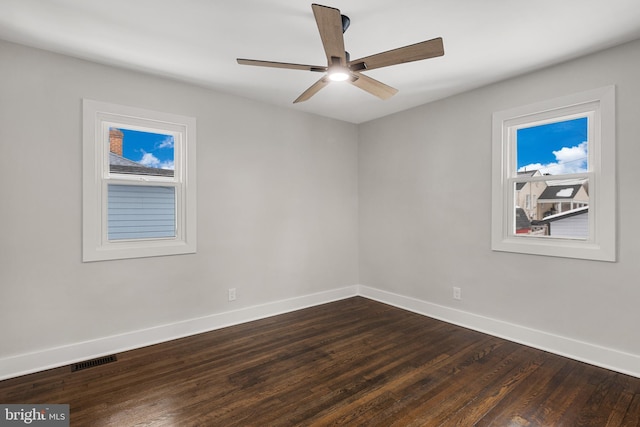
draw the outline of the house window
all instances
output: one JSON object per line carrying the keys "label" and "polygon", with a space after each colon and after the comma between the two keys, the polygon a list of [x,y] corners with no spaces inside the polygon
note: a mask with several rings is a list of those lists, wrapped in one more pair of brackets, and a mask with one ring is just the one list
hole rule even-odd
{"label": "house window", "polygon": [[92,261],[194,253],[196,249],[195,123],[193,118],[88,100],[83,101],[83,261]]}
{"label": "house window", "polygon": [[494,113],[493,120],[492,246],[493,250],[609,261],[615,261],[615,88],[612,86],[543,102]]}

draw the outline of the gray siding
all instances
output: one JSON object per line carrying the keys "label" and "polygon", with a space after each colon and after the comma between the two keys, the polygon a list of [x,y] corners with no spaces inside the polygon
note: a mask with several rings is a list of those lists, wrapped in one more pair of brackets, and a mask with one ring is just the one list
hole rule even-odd
{"label": "gray siding", "polygon": [[576,215],[550,222],[550,235],[556,237],[580,238],[584,239],[588,238],[588,212],[578,215]]}
{"label": "gray siding", "polygon": [[108,240],[175,237],[176,210],[175,205],[175,187],[164,187],[132,185],[108,185]]}

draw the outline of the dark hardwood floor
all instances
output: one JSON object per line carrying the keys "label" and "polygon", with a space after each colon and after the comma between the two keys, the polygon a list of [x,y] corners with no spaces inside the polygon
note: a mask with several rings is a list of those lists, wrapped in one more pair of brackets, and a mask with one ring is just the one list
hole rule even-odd
{"label": "dark hardwood floor", "polygon": [[0,382],[0,403],[70,403],[71,426],[276,426],[321,425],[444,426],[640,426],[640,380],[418,315],[376,302],[357,297],[120,354],[116,362],[74,372],[65,367]]}

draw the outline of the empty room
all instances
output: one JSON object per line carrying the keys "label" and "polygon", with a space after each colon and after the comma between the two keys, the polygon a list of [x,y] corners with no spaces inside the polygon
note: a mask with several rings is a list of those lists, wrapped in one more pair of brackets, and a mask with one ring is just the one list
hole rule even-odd
{"label": "empty room", "polygon": [[337,0],[321,4],[288,1],[62,0],[0,0],[0,425],[111,426],[278,426],[319,425],[440,426],[640,426],[640,190],[635,177],[640,157],[640,10],[638,0],[513,2]]}

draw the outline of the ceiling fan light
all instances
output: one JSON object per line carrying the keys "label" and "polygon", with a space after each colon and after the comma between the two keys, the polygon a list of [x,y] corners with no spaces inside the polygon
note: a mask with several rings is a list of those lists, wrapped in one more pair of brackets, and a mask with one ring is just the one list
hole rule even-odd
{"label": "ceiling fan light", "polygon": [[330,70],[328,74],[329,79],[333,81],[345,81],[349,79],[350,75],[347,71],[340,68],[338,69]]}

